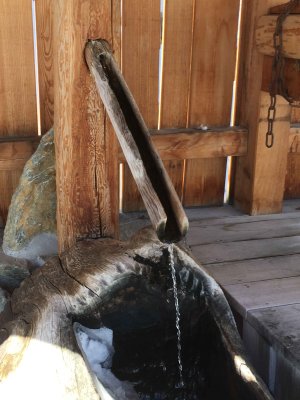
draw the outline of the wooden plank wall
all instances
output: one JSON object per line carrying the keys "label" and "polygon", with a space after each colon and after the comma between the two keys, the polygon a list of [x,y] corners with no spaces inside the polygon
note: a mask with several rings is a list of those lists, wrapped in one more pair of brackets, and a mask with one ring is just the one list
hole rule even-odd
{"label": "wooden plank wall", "polygon": [[[122,71],[134,95],[149,128],[177,128],[198,127],[202,124],[212,126],[229,126],[236,58],[236,45],[239,5],[239,0],[233,0],[226,2],[215,0],[208,2],[204,0],[165,0],[160,21],[160,0],[145,1],[125,0],[123,4],[122,39]],[[182,159],[165,159],[164,163],[180,198],[185,206],[223,204],[226,166],[226,157],[209,158],[188,160]],[[124,164],[123,200],[122,207],[123,211],[134,211],[144,208],[128,167]],[[159,50],[161,44],[161,77],[159,80]],[[162,34],[160,43],[160,30]]]}
{"label": "wooden plank wall", "polygon": [[[0,52],[1,56],[0,71],[0,137],[7,137],[7,141],[12,137],[31,137],[37,135],[37,120],[35,86],[34,59],[32,24],[32,15],[31,0],[22,0],[21,5],[19,0],[0,0]],[[13,193],[17,185],[23,167],[27,159],[28,153],[24,152],[24,141],[20,142],[15,141],[13,147],[12,154],[12,159],[18,159],[17,165],[12,165],[11,159],[7,159],[7,145],[0,143],[0,220],[5,221],[9,204]]]}
{"label": "wooden plank wall", "polygon": [[[199,158],[186,159],[178,157],[182,138],[187,139],[186,129],[198,127],[202,124],[215,127],[228,126],[230,122],[231,103],[236,57],[236,39],[238,20],[239,0],[224,2],[220,0],[146,0],[112,0],[113,28],[120,38],[113,43],[115,54],[130,88],[149,128],[157,130],[177,128],[164,138],[176,147],[176,157],[172,158],[173,151],[167,152],[164,162],[179,196],[185,206],[210,205],[222,204],[223,200],[226,165],[226,157],[221,150],[203,157],[203,151],[199,152]],[[0,219],[5,220],[12,193],[15,189],[24,164],[36,146],[38,132],[32,18],[32,0],[0,1],[0,50],[3,60],[0,66]],[[53,0],[35,0],[38,58],[41,134],[45,133],[53,124],[54,102],[54,65]],[[143,210],[143,204],[127,165],[123,163],[123,184],[121,208],[125,211]],[[300,197],[300,154],[291,152],[288,157],[285,191],[285,198]],[[292,122],[300,123],[300,111],[294,109]],[[11,138],[12,144],[3,143],[3,137]],[[216,134],[215,141],[225,148]],[[107,121],[107,130],[113,131]],[[12,154],[11,159],[6,158],[8,154]],[[233,155],[242,155],[238,151]]]}

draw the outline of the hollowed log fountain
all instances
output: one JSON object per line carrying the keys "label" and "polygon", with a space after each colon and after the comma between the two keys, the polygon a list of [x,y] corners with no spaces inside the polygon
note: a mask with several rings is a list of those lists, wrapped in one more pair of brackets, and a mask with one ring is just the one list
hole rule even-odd
{"label": "hollowed log fountain", "polygon": [[[177,241],[185,235],[188,223],[174,189],[165,175],[162,163],[151,146],[145,126],[122,78],[104,41],[88,42],[86,50],[87,61],[119,138],[120,142],[141,192],[155,230],[147,229],[140,231],[128,243],[106,238],[81,241],[58,257],[54,257],[23,282],[20,288],[13,293],[12,302],[13,319],[0,329],[7,334],[0,348],[0,399],[60,399],[67,400],[120,399],[104,384],[97,379],[85,354],[82,354],[74,330],[106,326],[113,330],[113,344],[115,352],[112,358],[111,368],[117,379],[133,383],[136,399],[268,400],[272,398],[267,389],[248,362],[229,306],[219,286],[194,260],[187,250],[179,244],[172,246],[176,282],[172,281],[170,246],[162,241]],[[174,293],[176,285],[180,312],[182,383],[178,367],[178,339]]]}

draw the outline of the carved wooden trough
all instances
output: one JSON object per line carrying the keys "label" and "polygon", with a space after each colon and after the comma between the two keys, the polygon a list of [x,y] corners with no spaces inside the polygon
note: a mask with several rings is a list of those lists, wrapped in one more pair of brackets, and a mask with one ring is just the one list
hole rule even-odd
{"label": "carved wooden trough", "polygon": [[[212,278],[207,275],[184,250],[174,245],[175,264],[181,313],[183,376],[185,384],[184,389],[175,389],[178,379],[175,316],[171,277],[168,265],[168,251],[166,245],[160,242],[152,232],[146,229],[137,234],[130,242],[124,243],[110,239],[87,240],[81,242],[59,258],[54,256],[43,268],[38,270],[15,291],[12,298],[12,308],[15,319],[4,328],[8,337],[0,348],[0,398],[50,399],[84,399],[115,398],[104,396],[106,391],[89,370],[77,346],[73,329],[74,321],[91,328],[99,327],[103,323],[114,331],[115,357],[112,368],[119,377],[129,381],[131,373],[133,382],[142,375],[145,381],[138,386],[141,398],[184,399],[272,399],[264,385],[248,363],[228,304],[221,290]],[[155,397],[153,393],[161,393],[163,397]],[[165,369],[161,369],[161,363],[165,363]],[[150,387],[150,393],[144,392]]]}
{"label": "carved wooden trough", "polygon": [[179,241],[186,233],[188,222],[175,191],[149,139],[147,129],[104,41],[92,41],[86,47],[87,61],[146,205],[154,230],[148,229],[138,232],[128,243],[106,238],[81,241],[58,257],[54,257],[28,279],[13,293],[11,305],[13,314],[10,322],[0,329],[3,342],[0,348],[0,399],[45,399],[66,400],[121,399],[109,388],[97,379],[86,356],[81,353],[74,331],[81,324],[88,328],[109,327],[113,332],[114,353],[110,369],[119,380],[131,382],[138,399],[268,400],[272,398],[265,386],[248,362],[229,306],[220,288],[180,245],[173,245],[175,275],[179,300],[183,374],[183,385],[178,385],[177,333],[175,323],[175,310],[170,262],[169,245],[161,241]]}

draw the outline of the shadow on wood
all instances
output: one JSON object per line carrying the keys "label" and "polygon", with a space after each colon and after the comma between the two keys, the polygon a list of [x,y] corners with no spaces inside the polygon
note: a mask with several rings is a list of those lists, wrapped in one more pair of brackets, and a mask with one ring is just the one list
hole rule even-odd
{"label": "shadow on wood", "polygon": [[[165,381],[174,383],[176,379],[171,367],[176,359],[176,345],[169,352],[165,351],[173,342],[175,321],[171,278],[168,263],[168,247],[158,240],[152,230],[144,229],[134,236],[130,242],[121,242],[110,239],[84,240],[78,243],[59,258],[54,256],[43,268],[38,270],[15,291],[12,298],[13,321],[9,322],[0,331],[8,337],[0,347],[0,397],[16,399],[20,394],[23,399],[100,399],[96,388],[100,385],[87,367],[77,345],[73,331],[73,323],[78,322],[90,328],[99,327],[103,322],[114,330],[115,360],[115,373],[124,379],[129,379],[128,369],[138,358],[145,381],[138,389],[143,395],[149,374],[146,367],[150,356],[164,353],[149,351],[137,338],[144,332],[161,332],[153,338],[154,343],[147,337],[149,348],[164,346],[165,361],[170,367],[170,373],[159,381],[156,377],[155,381],[162,393],[165,389],[159,386]],[[272,399],[264,385],[248,363],[228,303],[219,287],[184,250],[174,245],[174,254],[182,321],[184,375],[188,383],[187,389],[196,392],[185,398],[218,399]],[[135,360],[122,350],[122,342],[128,339],[131,347],[144,350]],[[163,398],[175,399],[174,391]]]}

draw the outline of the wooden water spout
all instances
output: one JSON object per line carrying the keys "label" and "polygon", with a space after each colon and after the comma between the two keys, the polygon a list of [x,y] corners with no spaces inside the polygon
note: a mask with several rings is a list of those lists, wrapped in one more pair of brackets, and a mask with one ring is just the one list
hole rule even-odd
{"label": "wooden water spout", "polygon": [[[176,366],[176,343],[168,354],[171,335],[166,321],[170,320],[174,327],[174,311],[170,305],[172,296],[166,246],[157,239],[155,234],[147,229],[140,232],[129,242],[120,242],[110,239],[87,240],[78,243],[60,258],[54,257],[42,268],[38,270],[14,292],[12,299],[13,320],[1,329],[8,337],[0,347],[0,398],[20,398],[34,400],[40,399],[75,400],[105,399],[106,388],[98,381],[85,362],[78,348],[73,331],[73,323],[78,322],[90,328],[99,327],[103,322],[114,331],[114,345],[121,349],[115,356],[113,367],[120,377],[130,374],[128,368],[131,364],[148,379],[149,373],[147,366],[157,362],[161,379],[154,379],[154,385],[171,382],[175,379],[172,372],[173,358]],[[183,322],[183,362],[189,375],[186,379],[188,391],[199,399],[258,400],[271,400],[270,396],[264,384],[249,365],[228,304],[220,288],[189,255],[178,246],[174,246],[175,268],[181,294],[180,298]],[[122,352],[122,339],[129,345],[140,346],[138,337],[147,331],[151,333],[149,344],[157,350],[148,352],[143,341],[138,368],[133,365],[128,352]],[[161,359],[155,359],[151,364],[148,357],[159,353],[166,365],[166,373],[161,370]],[[136,388],[143,397],[147,388],[143,385]],[[168,334],[151,335],[155,329],[162,333],[167,329]],[[172,392],[165,398],[174,399],[176,395]],[[110,392],[111,399],[117,398]],[[160,391],[167,389],[159,386]]]}
{"label": "wooden water spout", "polygon": [[160,239],[164,241],[178,241],[185,235],[188,228],[188,221],[179,199],[161,160],[151,141],[148,130],[126,83],[119,70],[107,43],[105,40],[94,40],[87,43],[85,51],[86,59],[97,86],[98,91],[104,104],[112,123],[127,161],[142,197],[152,223]]}

